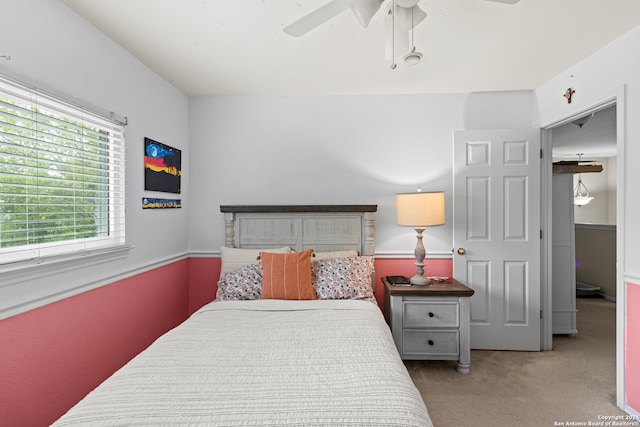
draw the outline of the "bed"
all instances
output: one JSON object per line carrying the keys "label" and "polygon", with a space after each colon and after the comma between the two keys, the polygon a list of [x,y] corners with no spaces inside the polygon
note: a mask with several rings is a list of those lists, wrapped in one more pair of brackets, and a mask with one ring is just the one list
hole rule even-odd
{"label": "bed", "polygon": [[[432,426],[426,408],[398,354],[389,329],[373,297],[374,205],[340,206],[221,206],[225,221],[225,245],[221,250],[223,268],[216,300],[204,306],[182,324],[165,334],[94,390],[56,422],[55,426],[105,425],[322,426]],[[281,296],[281,282],[292,283],[293,259],[301,259],[294,268],[307,274],[301,263],[310,262],[311,276],[315,297]],[[269,281],[281,265],[283,260],[286,272]],[[262,286],[255,287],[256,275],[262,276]],[[266,297],[266,292],[274,292],[275,298]],[[256,253],[262,258],[258,261],[251,259]]]}

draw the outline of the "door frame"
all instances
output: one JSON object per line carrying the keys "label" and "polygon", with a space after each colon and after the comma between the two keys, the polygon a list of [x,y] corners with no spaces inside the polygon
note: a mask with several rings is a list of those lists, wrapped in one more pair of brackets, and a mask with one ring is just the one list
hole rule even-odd
{"label": "door frame", "polygon": [[552,143],[551,130],[572,121],[581,116],[615,105],[616,111],[617,168],[616,233],[616,261],[617,265],[616,276],[616,400],[617,406],[624,409],[626,404],[625,385],[625,345],[624,332],[626,328],[626,292],[624,276],[625,257],[624,248],[625,203],[624,198],[625,188],[626,104],[625,100],[626,86],[623,85],[604,94],[599,98],[590,102],[576,105],[570,112],[562,113],[540,125],[542,133],[541,186],[541,226],[543,237],[541,244],[541,303],[542,309],[541,332],[541,350],[549,350],[553,348],[551,279],[552,261],[552,214],[551,191],[552,169]]}

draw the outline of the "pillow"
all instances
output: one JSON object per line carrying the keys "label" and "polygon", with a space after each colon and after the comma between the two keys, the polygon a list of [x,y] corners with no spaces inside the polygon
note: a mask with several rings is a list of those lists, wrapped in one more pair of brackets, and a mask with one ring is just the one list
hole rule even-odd
{"label": "pillow", "polygon": [[227,273],[247,265],[256,263],[260,252],[281,253],[290,253],[292,252],[291,248],[286,247],[271,249],[246,249],[226,247],[220,247],[222,261],[220,277],[222,277]]}
{"label": "pillow", "polygon": [[245,300],[253,300],[261,298],[262,280],[262,263],[256,261],[256,263],[244,266],[223,275],[218,282],[218,288],[216,294],[216,301]]}
{"label": "pillow", "polygon": [[345,251],[321,252],[314,253],[314,258],[313,256],[312,261],[318,261],[326,259],[337,258],[341,258],[354,257],[358,256],[358,252],[355,250],[349,250]]}
{"label": "pillow", "polygon": [[262,299],[271,299],[306,300],[316,299],[316,297],[311,277],[311,257],[314,251],[310,249],[301,252],[288,254],[277,254],[265,252],[260,253],[263,268],[262,289]]}
{"label": "pillow", "polygon": [[312,263],[312,277],[314,289],[319,299],[375,299],[371,282],[374,271],[374,260],[373,256],[360,256],[356,257],[327,259]]}

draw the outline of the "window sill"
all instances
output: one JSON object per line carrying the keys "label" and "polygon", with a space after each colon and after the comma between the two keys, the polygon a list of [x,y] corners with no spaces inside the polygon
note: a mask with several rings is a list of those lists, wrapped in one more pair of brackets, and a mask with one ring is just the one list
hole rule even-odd
{"label": "window sill", "polygon": [[115,247],[79,252],[63,255],[38,258],[8,264],[0,265],[0,274],[2,277],[2,283],[0,287],[9,286],[28,281],[80,268],[124,258],[128,255],[133,245],[126,244]]}
{"label": "window sill", "polygon": [[[0,264],[0,319],[7,318],[79,293],[79,288],[63,279],[54,279],[55,275],[80,269],[120,259],[127,257],[133,246],[127,244],[105,249],[99,249],[57,256],[12,263]],[[52,278],[46,286],[42,286],[42,279]],[[92,287],[96,287],[94,282]]]}

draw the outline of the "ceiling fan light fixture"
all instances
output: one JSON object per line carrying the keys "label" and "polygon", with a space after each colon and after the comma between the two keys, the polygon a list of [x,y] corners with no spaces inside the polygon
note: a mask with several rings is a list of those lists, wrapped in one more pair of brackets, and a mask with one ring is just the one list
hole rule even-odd
{"label": "ceiling fan light fixture", "polygon": [[423,56],[422,53],[412,50],[404,55],[403,58],[405,65],[409,66],[413,66],[418,65],[421,61]]}

